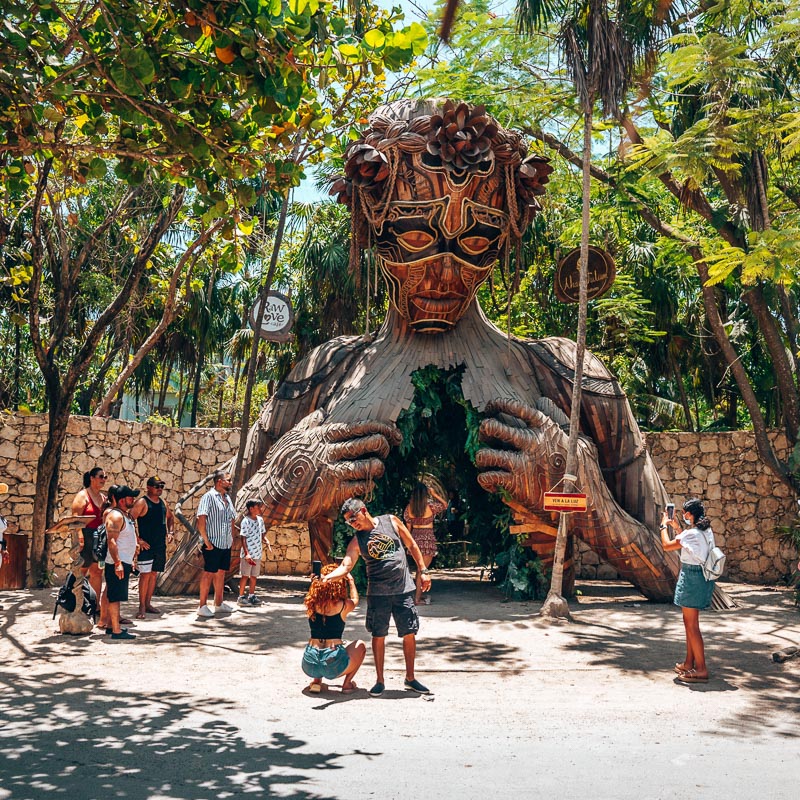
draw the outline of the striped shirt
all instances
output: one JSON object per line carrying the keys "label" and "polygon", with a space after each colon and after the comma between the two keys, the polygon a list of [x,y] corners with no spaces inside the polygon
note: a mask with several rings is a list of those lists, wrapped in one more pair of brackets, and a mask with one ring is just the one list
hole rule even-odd
{"label": "striped shirt", "polygon": [[231,524],[236,514],[230,498],[227,494],[223,496],[216,490],[212,488],[202,497],[197,512],[197,517],[206,516],[206,534],[210,542],[215,548],[226,549],[231,548],[233,541]]}

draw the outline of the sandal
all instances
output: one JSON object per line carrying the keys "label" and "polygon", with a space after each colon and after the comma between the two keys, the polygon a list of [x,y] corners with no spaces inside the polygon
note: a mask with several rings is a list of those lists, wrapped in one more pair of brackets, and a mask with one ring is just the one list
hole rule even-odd
{"label": "sandal", "polygon": [[696,669],[691,669],[679,675],[676,680],[683,683],[707,683],[709,679],[708,676],[702,676],[698,675]]}
{"label": "sandal", "polygon": [[321,693],[322,687],[322,683],[311,683],[308,687],[308,691],[311,693],[317,694]]}
{"label": "sandal", "polygon": [[347,686],[348,687],[343,686],[341,690],[343,694],[344,693],[348,693],[348,694],[353,692],[359,688],[355,682],[354,682]]}
{"label": "sandal", "polygon": [[683,662],[677,662],[674,667],[674,672],[681,675],[689,671],[683,666]]}

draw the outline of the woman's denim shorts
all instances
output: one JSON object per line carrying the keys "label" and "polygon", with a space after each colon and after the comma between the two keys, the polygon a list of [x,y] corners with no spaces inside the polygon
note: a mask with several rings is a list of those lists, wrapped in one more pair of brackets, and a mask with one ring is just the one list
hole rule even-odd
{"label": "woman's denim shorts", "polygon": [[703,610],[709,607],[714,588],[714,582],[705,580],[702,567],[698,565],[682,564],[674,595],[674,604],[681,607]]}
{"label": "woman's denim shorts", "polygon": [[324,678],[329,680],[339,676],[346,670],[349,664],[349,656],[343,644],[328,648],[318,648],[308,644],[305,649],[302,661],[302,671],[311,678],[318,679]]}

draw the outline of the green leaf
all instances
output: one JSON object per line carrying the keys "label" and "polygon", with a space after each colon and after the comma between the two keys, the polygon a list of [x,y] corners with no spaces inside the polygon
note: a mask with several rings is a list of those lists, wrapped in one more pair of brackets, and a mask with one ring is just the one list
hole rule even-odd
{"label": "green leaf", "polygon": [[363,41],[367,46],[374,50],[384,46],[386,39],[385,35],[379,29],[371,29],[364,34]]}

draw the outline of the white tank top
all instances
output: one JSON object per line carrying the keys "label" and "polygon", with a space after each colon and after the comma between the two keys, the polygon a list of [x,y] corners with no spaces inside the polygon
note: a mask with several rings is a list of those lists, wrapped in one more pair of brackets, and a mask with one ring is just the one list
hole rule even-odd
{"label": "white tank top", "polygon": [[134,559],[137,542],[136,529],[133,521],[124,514],[125,524],[117,539],[117,544],[120,561],[127,564],[132,564]]}

